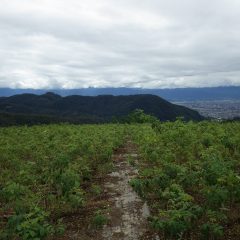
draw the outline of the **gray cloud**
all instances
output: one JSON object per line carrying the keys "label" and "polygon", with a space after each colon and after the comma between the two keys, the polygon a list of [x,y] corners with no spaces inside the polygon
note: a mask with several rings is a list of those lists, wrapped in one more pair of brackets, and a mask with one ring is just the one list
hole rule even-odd
{"label": "gray cloud", "polygon": [[240,2],[236,0],[184,0],[180,1],[176,0],[130,0],[100,0],[67,0],[0,0],[0,87],[35,88],[68,88],[120,86],[158,88],[189,87],[231,85],[240,85]]}

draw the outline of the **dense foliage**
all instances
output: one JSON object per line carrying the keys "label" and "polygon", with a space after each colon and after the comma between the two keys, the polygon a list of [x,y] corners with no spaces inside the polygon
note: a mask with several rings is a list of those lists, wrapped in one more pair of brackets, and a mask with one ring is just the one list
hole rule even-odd
{"label": "dense foliage", "polygon": [[[138,147],[140,159],[133,165],[139,169],[139,177],[133,179],[130,183],[139,195],[148,201],[151,208],[150,224],[160,235],[164,239],[219,239],[230,236],[231,239],[239,239],[240,199],[240,122],[215,122],[205,121],[197,123],[191,122],[184,123],[181,119],[174,122],[161,123],[152,116],[144,114],[140,109],[129,115],[129,124],[84,125],[84,126],[64,124],[27,127],[20,127],[0,128],[0,239],[44,239],[49,236],[59,234],[65,229],[60,219],[64,214],[77,211],[86,205],[86,183],[92,183],[92,176],[97,173],[104,175],[112,166],[111,156],[114,150],[124,143],[124,139],[131,137]],[[93,219],[93,225],[100,226],[106,223],[106,219],[100,212],[96,212]],[[97,196],[101,191],[98,185],[91,189]]]}
{"label": "dense foliage", "polygon": [[234,209],[239,209],[240,205],[240,127],[240,122],[226,123],[206,122],[196,123],[185,123],[180,120],[173,123],[153,123],[152,128],[148,125],[142,127],[136,126],[133,134],[135,142],[138,144],[142,159],[140,163],[140,177],[133,180],[131,184],[140,195],[147,199],[152,208],[153,214],[151,218],[151,223],[154,228],[163,234],[164,239],[217,239],[228,234],[233,234],[234,239],[239,239],[239,225],[240,213]]}
{"label": "dense foliage", "polygon": [[90,181],[93,174],[97,172],[104,172],[111,163],[111,157],[114,150],[122,144],[124,135],[124,126],[117,125],[88,125],[84,126],[62,125],[37,126],[33,127],[21,127],[1,128],[0,131],[0,227],[0,239],[43,239],[48,236],[62,231],[63,229],[60,220],[63,213],[74,211],[84,206],[85,196],[84,190],[82,186],[85,181]]}

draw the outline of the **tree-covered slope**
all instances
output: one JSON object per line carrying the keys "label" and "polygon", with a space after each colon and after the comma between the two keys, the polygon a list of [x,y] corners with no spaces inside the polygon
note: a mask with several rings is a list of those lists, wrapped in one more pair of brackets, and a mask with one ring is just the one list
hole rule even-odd
{"label": "tree-covered slope", "polygon": [[76,119],[80,117],[89,119],[100,119],[107,121],[115,117],[120,118],[127,115],[136,109],[142,109],[146,114],[150,114],[155,116],[159,119],[164,121],[169,120],[173,120],[177,117],[183,117],[187,120],[201,120],[202,116],[197,112],[184,107],[173,104],[157,96],[151,95],[138,95],[122,96],[102,95],[93,97],[87,96],[80,96],[76,95],[72,96],[62,97],[53,93],[48,93],[41,95],[27,94],[17,95],[10,97],[4,97],[0,98],[0,112],[5,113],[16,114],[53,116],[61,118]]}

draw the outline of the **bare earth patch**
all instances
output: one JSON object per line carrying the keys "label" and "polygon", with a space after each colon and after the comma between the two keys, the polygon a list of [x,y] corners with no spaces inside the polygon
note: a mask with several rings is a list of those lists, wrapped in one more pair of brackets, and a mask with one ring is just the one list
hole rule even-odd
{"label": "bare earth patch", "polygon": [[131,148],[131,142],[128,142],[125,148],[122,149],[122,154],[121,152],[114,155],[115,170],[107,176],[104,186],[105,190],[109,197],[110,208],[109,215],[109,223],[104,227],[102,235],[104,239],[130,239],[135,240],[139,239],[145,235],[147,231],[148,224],[147,219],[150,214],[147,204],[142,201],[129,184],[129,181],[137,175],[137,171],[134,167],[129,164],[128,160],[131,159],[131,161],[137,161],[137,157],[138,155],[134,152],[134,148]]}
{"label": "bare earth patch", "polygon": [[[90,199],[83,212],[66,218],[64,221],[67,225],[67,229],[64,237],[55,239],[75,239],[88,240],[92,239],[97,240],[155,240],[160,239],[150,231],[147,218],[149,217],[150,213],[148,206],[136,193],[129,184],[130,180],[135,177],[138,173],[135,167],[130,163],[136,163],[138,156],[136,149],[130,141],[127,141],[125,145],[117,150],[113,156],[114,170],[103,178],[105,179],[99,179],[98,185],[99,183],[104,191],[100,196]],[[102,229],[96,229],[91,226],[91,219],[96,209],[102,209],[108,220],[106,225],[104,225]]]}

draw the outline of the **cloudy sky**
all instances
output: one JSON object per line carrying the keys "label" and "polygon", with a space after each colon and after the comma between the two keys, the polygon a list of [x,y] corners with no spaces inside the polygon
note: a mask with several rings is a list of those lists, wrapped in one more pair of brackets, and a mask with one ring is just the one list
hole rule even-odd
{"label": "cloudy sky", "polygon": [[25,88],[68,88],[97,87],[133,87],[156,88],[195,87],[229,85],[240,85],[240,0],[121,0],[0,0],[0,87]]}

